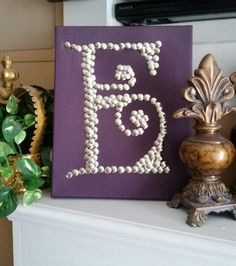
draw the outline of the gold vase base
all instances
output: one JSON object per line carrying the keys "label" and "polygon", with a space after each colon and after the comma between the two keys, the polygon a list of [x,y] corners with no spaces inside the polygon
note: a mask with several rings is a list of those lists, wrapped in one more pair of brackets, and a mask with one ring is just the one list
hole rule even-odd
{"label": "gold vase base", "polygon": [[199,227],[203,225],[206,221],[209,213],[213,212],[218,213],[228,211],[232,213],[233,219],[235,219],[236,221],[236,197],[231,198],[227,203],[222,203],[206,204],[193,202],[183,197],[182,194],[176,194],[170,202],[168,202],[168,206],[172,208],[177,208],[181,205],[183,205],[187,210],[188,217],[187,218],[186,223],[191,226],[194,227]]}

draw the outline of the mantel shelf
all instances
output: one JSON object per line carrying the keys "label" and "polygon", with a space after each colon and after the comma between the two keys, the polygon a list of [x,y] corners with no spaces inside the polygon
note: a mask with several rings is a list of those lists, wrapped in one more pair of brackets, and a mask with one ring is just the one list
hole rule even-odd
{"label": "mantel shelf", "polygon": [[[185,224],[186,214],[185,209],[171,209],[167,207],[166,202],[158,201],[120,200],[90,199],[52,199],[47,192],[42,199],[33,205],[26,208],[20,205],[15,213],[8,218],[13,221],[15,266],[41,265],[43,257],[44,266],[66,266],[81,265],[85,266],[106,265],[112,266],[125,265],[130,266],[169,265],[202,265],[235,265],[236,261],[236,223],[231,216],[224,214],[215,214],[209,215],[207,223],[200,228],[192,228]],[[41,258],[36,262],[35,257]]]}

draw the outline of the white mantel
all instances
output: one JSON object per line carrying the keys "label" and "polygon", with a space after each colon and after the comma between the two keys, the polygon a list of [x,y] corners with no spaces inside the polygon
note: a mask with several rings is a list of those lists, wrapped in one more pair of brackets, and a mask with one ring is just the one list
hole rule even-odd
{"label": "white mantel", "polygon": [[229,215],[209,215],[207,223],[200,228],[193,228],[185,224],[186,214],[185,209],[171,209],[166,206],[166,202],[154,201],[75,199],[52,199],[47,193],[39,202],[29,207],[19,206],[16,212],[9,217],[13,224],[14,248],[14,266],[118,266],[214,266],[236,266],[236,223]]}

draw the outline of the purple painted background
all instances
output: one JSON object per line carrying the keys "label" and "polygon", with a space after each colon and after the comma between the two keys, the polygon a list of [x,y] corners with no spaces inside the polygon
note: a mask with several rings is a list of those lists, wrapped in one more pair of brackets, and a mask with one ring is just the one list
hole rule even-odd
{"label": "purple painted background", "polygon": [[[186,184],[188,177],[187,169],[179,159],[178,148],[182,140],[191,134],[189,121],[184,119],[178,120],[172,117],[174,111],[184,106],[184,102],[180,98],[180,89],[186,86],[186,78],[191,77],[192,54],[192,28],[188,26],[169,27],[165,26],[155,26],[153,27],[57,27],[56,32],[56,62],[55,95],[54,134],[53,161],[53,180],[52,197],[86,197],[152,199],[168,199]],[[111,94],[138,93],[149,94],[161,101],[167,120],[167,134],[164,140],[164,149],[161,155],[171,169],[170,174],[107,174],[83,175],[69,179],[65,179],[65,173],[72,169],[83,167],[84,143],[85,137],[83,119],[83,90],[81,68],[81,54],[64,48],[64,43],[68,41],[82,45],[99,41],[108,43],[133,42],[154,42],[161,39],[162,43],[160,55],[158,74],[154,77],[149,74],[146,61],[137,51],[127,50],[117,52],[113,51],[97,51],[95,71],[98,83],[117,83],[114,77],[115,68],[117,64],[131,65],[135,73],[137,80],[136,85],[127,92],[119,92],[112,91],[100,93],[104,96]],[[115,109],[102,110],[98,111],[99,124],[98,131],[100,149],[99,160],[100,165],[107,166],[132,165],[149,150],[157,136],[159,121],[154,108],[150,103],[140,102],[131,103],[122,113],[125,125],[128,129],[130,124],[128,120],[131,111],[141,109],[150,116],[149,126],[143,135],[136,137],[128,137],[118,130],[114,122]]]}

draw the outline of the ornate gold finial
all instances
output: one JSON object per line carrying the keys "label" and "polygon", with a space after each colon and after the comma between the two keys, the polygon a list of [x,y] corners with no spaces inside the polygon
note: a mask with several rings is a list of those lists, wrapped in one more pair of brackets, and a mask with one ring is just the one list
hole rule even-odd
{"label": "ornate gold finial", "polygon": [[2,86],[0,89],[0,100],[6,100],[9,98],[13,91],[13,82],[19,78],[19,73],[15,70],[11,68],[12,62],[11,58],[8,56],[4,56],[1,62],[3,69],[1,72],[0,80],[2,81]]}
{"label": "ornate gold finial", "polygon": [[189,86],[183,91],[183,98],[188,101],[188,106],[175,112],[174,118],[189,117],[195,119],[195,131],[193,135],[183,141],[179,149],[180,156],[183,162],[190,168],[192,176],[188,184],[179,195],[177,193],[169,203],[169,207],[177,207],[181,204],[187,208],[188,212],[188,216],[187,223],[192,226],[200,226],[206,221],[208,213],[215,212],[230,211],[236,220],[236,198],[232,198],[229,190],[221,180],[221,173],[230,165],[234,158],[235,154],[235,149],[232,143],[219,134],[220,124],[217,122],[225,115],[235,110],[235,106],[233,106],[230,100],[234,97],[235,93],[233,86],[228,77],[224,77],[222,71],[219,69],[214,57],[208,53],[199,64],[199,68],[195,70],[194,76],[187,81]]}
{"label": "ornate gold finial", "polygon": [[199,68],[194,71],[195,76],[188,80],[189,87],[186,88],[183,94],[183,98],[189,102],[190,104],[187,108],[182,108],[174,113],[175,118],[187,117],[191,117],[195,119],[197,123],[201,124],[204,123],[210,125],[216,124],[221,118],[235,109],[235,107],[230,105],[232,104],[228,101],[233,98],[235,93],[233,86],[228,77],[224,77],[222,71],[219,69],[215,59],[211,54],[208,54],[200,61]]}

